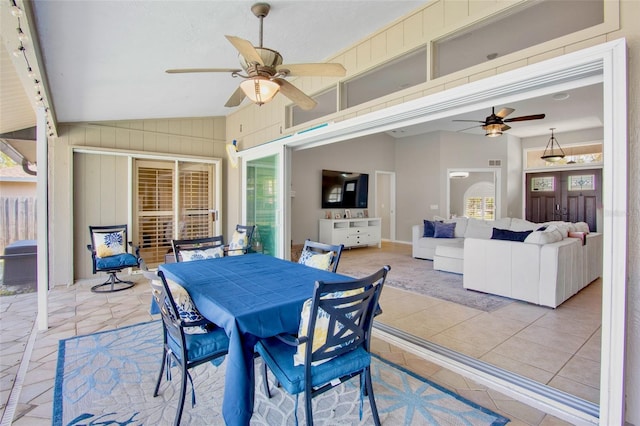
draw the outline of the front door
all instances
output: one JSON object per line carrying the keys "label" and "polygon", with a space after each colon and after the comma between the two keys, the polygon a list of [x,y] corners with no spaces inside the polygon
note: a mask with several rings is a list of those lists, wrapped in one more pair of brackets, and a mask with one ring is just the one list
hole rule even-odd
{"label": "front door", "polygon": [[590,231],[597,232],[597,210],[602,201],[602,176],[601,169],[589,169],[586,170],[558,171],[526,174],[526,219],[533,222],[539,223],[556,220],[572,222],[586,222],[589,226]]}

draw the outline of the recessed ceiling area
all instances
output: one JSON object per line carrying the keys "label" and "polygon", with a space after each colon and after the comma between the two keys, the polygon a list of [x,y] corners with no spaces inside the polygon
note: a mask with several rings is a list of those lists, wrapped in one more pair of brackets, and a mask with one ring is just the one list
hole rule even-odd
{"label": "recessed ceiling area", "polygon": [[[602,84],[591,85],[509,103],[505,105],[495,105],[496,112],[502,108],[508,107],[516,110],[506,118],[537,114],[545,114],[545,118],[540,120],[507,123],[512,127],[504,133],[521,138],[533,137],[548,134],[551,127],[555,128],[557,133],[561,133],[603,126],[603,95]],[[491,107],[487,108],[397,129],[387,132],[391,137],[400,138],[437,131],[443,131],[460,132],[470,134],[485,135],[480,123],[474,127],[474,123],[453,121],[457,120],[472,120],[483,121],[491,112]]]}

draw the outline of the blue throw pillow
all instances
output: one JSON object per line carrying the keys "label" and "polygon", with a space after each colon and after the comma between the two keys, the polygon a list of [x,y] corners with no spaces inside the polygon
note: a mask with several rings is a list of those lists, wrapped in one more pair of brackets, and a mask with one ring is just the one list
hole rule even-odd
{"label": "blue throw pillow", "polygon": [[435,221],[424,220],[424,228],[423,237],[434,237],[435,227]]}
{"label": "blue throw pillow", "polygon": [[493,228],[492,237],[490,239],[511,241],[524,242],[528,235],[534,231],[513,231],[496,228]]}
{"label": "blue throw pillow", "polygon": [[434,238],[454,238],[455,230],[456,223],[449,223],[435,222]]}

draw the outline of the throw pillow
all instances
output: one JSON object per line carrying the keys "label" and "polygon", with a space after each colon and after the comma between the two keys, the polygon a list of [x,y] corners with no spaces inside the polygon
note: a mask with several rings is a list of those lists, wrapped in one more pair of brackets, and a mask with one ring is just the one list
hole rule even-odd
{"label": "throw pillow", "polygon": [[216,258],[220,258],[224,256],[224,247],[220,246],[206,249],[205,250],[197,249],[180,250],[179,254],[181,255],[182,261],[189,261],[207,259]]}
{"label": "throw pillow", "polygon": [[[179,315],[182,320],[188,322],[193,322],[203,320],[204,318],[197,309],[186,289],[174,281],[167,279],[167,283],[175,303]],[[209,331],[205,326],[195,326],[193,327],[185,327],[184,329],[186,334],[201,334]],[[154,285],[163,286],[160,280],[154,280]],[[154,297],[159,294],[153,289]]]}
{"label": "throw pillow", "polygon": [[94,233],[93,236],[96,255],[99,258],[107,257],[116,255],[126,253],[124,238],[124,231],[118,231],[120,232],[104,233]]}
{"label": "throw pillow", "polygon": [[435,222],[434,238],[455,238],[455,229],[456,223],[447,223]]}
{"label": "throw pillow", "polygon": [[[471,218],[468,219],[467,227],[465,233],[465,238],[487,239],[491,239],[492,231],[493,227],[498,225],[493,221],[488,221]],[[503,226],[502,229],[507,228]]]}
{"label": "throw pillow", "polygon": [[[319,309],[317,313],[312,350],[315,351],[325,344],[328,333],[329,325],[329,316],[324,310]],[[312,299],[305,300],[301,314],[301,319],[298,332],[298,336],[307,336],[307,332],[309,325],[309,319],[311,311]],[[294,366],[304,365],[304,360],[306,347],[306,343],[299,344],[294,355]],[[354,290],[344,291],[332,293],[322,296],[323,299],[328,298],[340,298],[362,293],[364,289],[356,289]],[[328,358],[319,361],[315,361],[312,365],[319,365],[332,359]],[[337,321],[335,327],[339,330],[343,326]]]}
{"label": "throw pillow", "polygon": [[232,238],[229,244],[228,256],[243,255],[248,245],[248,240],[246,232],[235,230]]}
{"label": "throw pillow", "polygon": [[538,230],[531,233],[524,241],[525,243],[538,244],[540,245],[552,243],[560,241],[563,239],[562,233],[553,226],[549,226],[543,231]]}
{"label": "throw pillow", "polygon": [[435,227],[435,225],[436,221],[434,221],[424,220],[424,228],[423,237],[434,237]]}
{"label": "throw pillow", "polygon": [[333,256],[333,252],[329,252],[324,254],[319,253],[315,253],[310,250],[304,250],[301,255],[299,259],[298,263],[301,264],[319,269],[325,270],[329,270]]}
{"label": "throw pillow", "polygon": [[576,222],[575,224],[576,232],[583,232],[586,234],[588,234],[590,232],[589,225],[585,222]]}
{"label": "throw pillow", "polygon": [[514,231],[496,228],[493,228],[493,231],[491,239],[498,240],[515,241],[520,242],[524,242],[525,240],[533,231]]}

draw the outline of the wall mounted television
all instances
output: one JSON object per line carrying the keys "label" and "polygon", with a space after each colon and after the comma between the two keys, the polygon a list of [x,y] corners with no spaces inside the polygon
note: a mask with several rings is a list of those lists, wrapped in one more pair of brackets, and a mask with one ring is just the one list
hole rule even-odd
{"label": "wall mounted television", "polygon": [[326,170],[322,170],[322,187],[321,192],[322,196],[321,200],[322,208],[326,209],[341,208],[345,209],[358,208],[368,208],[368,174],[363,173]]}

